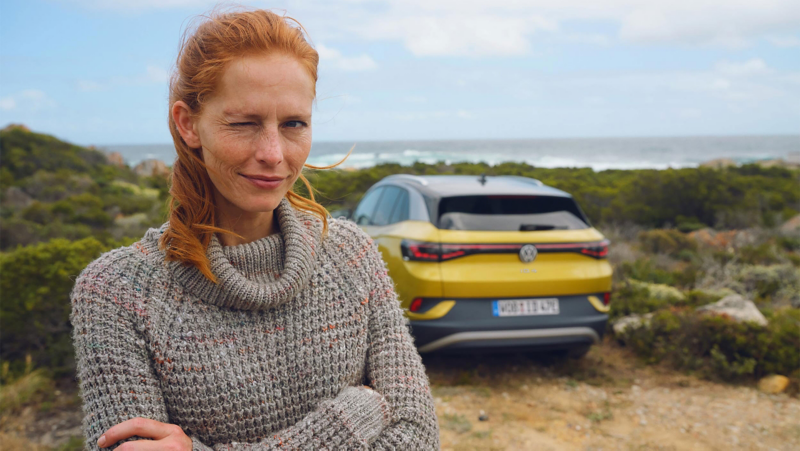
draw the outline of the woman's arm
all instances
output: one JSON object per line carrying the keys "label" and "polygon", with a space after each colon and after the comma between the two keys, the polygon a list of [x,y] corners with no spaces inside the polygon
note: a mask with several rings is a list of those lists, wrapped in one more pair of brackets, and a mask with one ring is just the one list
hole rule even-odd
{"label": "woman's arm", "polygon": [[360,238],[359,255],[363,255],[362,275],[369,281],[370,289],[368,303],[370,312],[369,323],[367,373],[372,387],[387,399],[392,415],[392,422],[371,445],[371,449],[382,450],[387,449],[425,451],[439,449],[439,429],[434,405],[427,376],[419,354],[413,342],[392,281],[387,272],[386,266],[376,245],[364,232],[358,230]]}
{"label": "woman's arm", "polygon": [[[121,262],[114,262],[110,254],[106,254],[86,268],[78,277],[71,293],[73,336],[84,414],[83,424],[87,450],[98,450],[97,440],[111,427],[130,419],[141,417],[169,424],[166,406],[156,374],[151,364],[143,336],[137,324],[136,316],[144,313],[130,298],[125,298],[124,289],[110,269]],[[386,401],[378,393],[363,387],[348,387],[335,398],[323,401],[299,423],[277,432],[271,437],[255,444],[220,444],[210,447],[191,436],[194,449],[206,450],[339,449],[368,449],[369,445],[389,422]],[[139,440],[143,437],[131,437],[123,441]]]}

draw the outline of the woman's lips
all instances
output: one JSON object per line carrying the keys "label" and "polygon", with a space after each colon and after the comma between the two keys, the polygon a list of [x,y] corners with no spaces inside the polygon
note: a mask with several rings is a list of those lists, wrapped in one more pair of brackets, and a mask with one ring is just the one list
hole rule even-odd
{"label": "woman's lips", "polygon": [[270,178],[269,180],[265,180],[249,177],[245,175],[239,174],[255,186],[264,189],[274,189],[280,186],[285,179],[286,178]]}

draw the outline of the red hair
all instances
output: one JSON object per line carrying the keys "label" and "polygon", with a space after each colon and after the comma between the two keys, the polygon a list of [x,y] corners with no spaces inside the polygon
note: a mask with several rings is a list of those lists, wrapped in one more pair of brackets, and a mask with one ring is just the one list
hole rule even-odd
{"label": "red hair", "polygon": [[[213,94],[224,70],[231,61],[248,55],[278,52],[295,57],[309,73],[316,84],[317,79],[318,53],[305,38],[303,26],[294,19],[263,10],[210,13],[192,32],[188,27],[183,36],[175,68],[169,84],[169,106],[180,100],[186,103],[195,117],[201,113],[204,100]],[[208,174],[209,169],[202,160],[200,149],[189,147],[179,133],[173,117],[169,113],[169,127],[177,153],[171,176],[169,212],[169,226],[160,239],[160,247],[166,251],[166,260],[195,266],[210,280],[216,283],[216,278],[211,271],[206,250],[213,234],[219,232],[241,237],[236,233],[215,226],[216,222],[213,184]],[[299,177],[307,188],[309,199],[289,190],[286,195],[287,200],[296,208],[319,216],[323,223],[323,234],[328,233],[327,210],[315,201],[313,188],[301,172]],[[340,163],[322,167],[305,164],[308,169],[330,169]]]}

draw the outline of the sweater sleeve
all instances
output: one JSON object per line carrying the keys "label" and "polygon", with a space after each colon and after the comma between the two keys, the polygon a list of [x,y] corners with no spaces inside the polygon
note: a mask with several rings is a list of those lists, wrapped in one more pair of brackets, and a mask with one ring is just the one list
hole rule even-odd
{"label": "sweater sleeve", "polygon": [[427,376],[419,354],[415,346],[391,279],[375,242],[359,229],[361,236],[361,251],[364,256],[364,268],[370,289],[368,303],[370,311],[368,335],[369,343],[367,362],[367,375],[374,389],[386,398],[392,414],[391,422],[370,445],[373,450],[436,450],[440,447],[438,422]]}
{"label": "sweater sleeve", "polygon": [[[78,277],[71,293],[73,337],[77,363],[77,370],[84,414],[83,425],[86,450],[98,450],[96,443],[100,436],[111,427],[132,418],[143,417],[169,424],[167,409],[157,376],[151,364],[142,329],[138,326],[137,315],[143,315],[143,310],[134,303],[132,297],[125,294],[131,289],[121,285],[110,269],[115,263],[107,254],[88,266]],[[369,444],[388,425],[389,417],[386,400],[378,392],[361,387],[348,387],[335,398],[322,401],[317,408],[295,425],[279,431],[258,443],[239,443],[207,445],[192,435],[194,450],[353,449],[369,450]],[[132,437],[124,441],[142,440],[142,437]],[[106,449],[115,449],[121,443]]]}

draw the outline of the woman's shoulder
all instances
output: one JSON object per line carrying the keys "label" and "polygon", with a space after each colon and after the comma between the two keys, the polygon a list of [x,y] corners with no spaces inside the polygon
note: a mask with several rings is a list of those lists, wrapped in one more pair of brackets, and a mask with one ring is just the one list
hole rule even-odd
{"label": "woman's shoulder", "polygon": [[348,247],[355,248],[355,246],[362,247],[365,245],[373,245],[373,240],[369,235],[354,222],[343,218],[334,218],[328,217],[328,238],[336,245],[343,247]]}
{"label": "woman's shoulder", "polygon": [[100,293],[104,291],[126,292],[135,287],[140,287],[152,281],[156,266],[153,259],[147,257],[150,253],[145,242],[147,236],[158,230],[151,228],[142,239],[129,245],[115,248],[102,253],[82,270],[77,277],[72,292],[73,297],[88,293]]}

